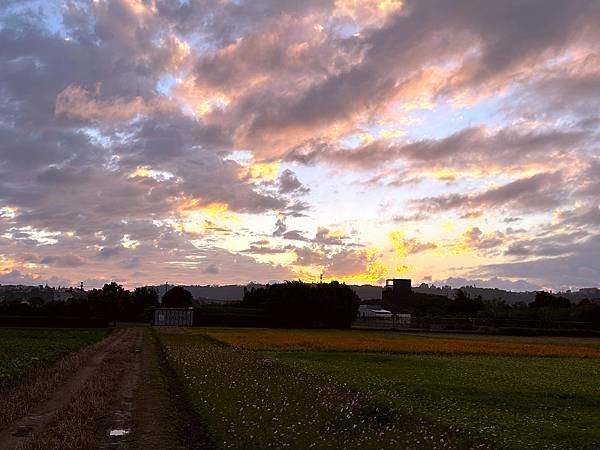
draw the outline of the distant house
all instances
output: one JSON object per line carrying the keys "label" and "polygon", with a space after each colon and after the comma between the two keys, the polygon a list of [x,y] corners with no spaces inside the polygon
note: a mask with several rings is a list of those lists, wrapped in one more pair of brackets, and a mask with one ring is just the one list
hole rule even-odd
{"label": "distant house", "polygon": [[154,310],[153,325],[156,326],[193,326],[193,316],[194,312],[193,308],[157,308]]}
{"label": "distant house", "polygon": [[380,305],[360,305],[358,315],[359,313],[359,318],[364,319],[370,319],[368,318],[377,319],[391,319],[392,315],[391,311],[383,309]]}
{"label": "distant house", "polygon": [[412,317],[411,314],[395,314],[388,310],[384,309],[379,305],[368,305],[360,305],[358,313],[358,319],[364,324],[371,324],[375,326],[383,326],[387,329],[389,327],[393,328],[410,326]]}
{"label": "distant house", "polygon": [[53,299],[55,301],[66,301],[75,298],[81,298],[81,291],[73,288],[65,288],[59,287],[54,290],[54,294]]}

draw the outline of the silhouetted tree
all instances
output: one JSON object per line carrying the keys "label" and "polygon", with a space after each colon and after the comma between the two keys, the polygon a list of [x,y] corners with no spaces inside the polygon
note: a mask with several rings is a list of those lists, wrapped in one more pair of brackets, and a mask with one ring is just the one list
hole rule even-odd
{"label": "silhouetted tree", "polygon": [[153,287],[143,286],[145,287],[139,287],[135,289],[132,295],[135,302],[144,306],[144,308],[147,308],[159,306],[159,298],[157,289]]}
{"label": "silhouetted tree", "polygon": [[476,313],[479,311],[483,310],[485,306],[481,297],[482,296],[478,296],[473,299],[468,295],[460,288],[456,293],[454,299],[449,302],[448,309],[449,314],[456,314],[461,315],[466,314],[468,315]]}
{"label": "silhouetted tree", "polygon": [[139,287],[135,289],[131,296],[133,319],[131,320],[149,320],[151,313],[151,309],[159,306],[159,297],[156,288],[144,286],[145,287]]}
{"label": "silhouetted tree", "polygon": [[192,294],[187,290],[180,286],[175,286],[169,290],[163,295],[162,300],[162,307],[182,308],[191,307],[192,305]]}
{"label": "silhouetted tree", "polygon": [[90,310],[94,316],[103,317],[113,320],[123,319],[123,310],[125,309],[125,305],[129,300],[130,293],[120,285],[114,282],[104,285],[102,289],[94,289],[88,293],[88,298]]}
{"label": "silhouetted tree", "polygon": [[570,301],[566,298],[562,297],[557,297],[547,292],[543,291],[538,291],[540,292],[536,292],[535,300],[528,305],[532,308],[569,308],[571,305]]}
{"label": "silhouetted tree", "polygon": [[280,284],[267,285],[266,287],[257,289],[253,288],[245,293],[242,304],[248,307],[263,307],[278,326],[300,327],[347,328],[355,320],[360,302],[358,295],[349,287],[336,281],[329,283],[321,283],[314,285],[304,283],[300,281],[293,281]]}

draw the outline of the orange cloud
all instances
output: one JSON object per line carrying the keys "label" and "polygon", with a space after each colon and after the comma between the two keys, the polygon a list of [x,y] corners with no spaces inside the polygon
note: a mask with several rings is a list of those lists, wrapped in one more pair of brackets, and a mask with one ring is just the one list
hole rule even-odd
{"label": "orange cloud", "polygon": [[129,99],[116,98],[108,100],[99,100],[101,83],[97,83],[94,91],[87,90],[80,86],[71,84],[57,95],[55,106],[55,114],[73,119],[112,123],[133,119],[137,116],[144,115],[160,110],[170,110],[173,106],[170,101],[160,97],[156,97],[148,101],[139,96]]}
{"label": "orange cloud", "polygon": [[392,244],[392,246],[400,258],[406,257],[412,254],[423,252],[437,248],[437,244],[430,242],[421,242],[415,238],[407,239],[402,231],[393,231],[388,234],[388,237]]}

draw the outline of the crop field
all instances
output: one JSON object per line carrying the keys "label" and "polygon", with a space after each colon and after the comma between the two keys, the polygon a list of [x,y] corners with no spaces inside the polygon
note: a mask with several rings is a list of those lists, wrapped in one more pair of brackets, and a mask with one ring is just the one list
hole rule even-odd
{"label": "crop field", "polygon": [[405,334],[390,332],[197,328],[184,330],[164,329],[158,332],[170,361],[183,380],[195,408],[206,419],[216,442],[222,447],[359,448],[600,448],[600,340],[584,338],[526,338],[461,335]]}
{"label": "crop field", "polygon": [[218,340],[247,349],[261,351],[342,351],[365,352],[407,353],[465,354],[481,354],[543,356],[569,356],[585,358],[600,358],[600,339],[588,338],[545,338],[545,342],[539,338],[478,336],[465,335],[409,334],[393,332],[382,332],[351,330],[311,330],[208,328],[204,332]]}
{"label": "crop field", "polygon": [[32,369],[46,365],[58,359],[65,354],[79,349],[103,338],[106,334],[106,330],[94,329],[55,329],[33,328],[0,328],[0,384],[0,388],[5,388],[11,386],[21,379],[26,373]]}

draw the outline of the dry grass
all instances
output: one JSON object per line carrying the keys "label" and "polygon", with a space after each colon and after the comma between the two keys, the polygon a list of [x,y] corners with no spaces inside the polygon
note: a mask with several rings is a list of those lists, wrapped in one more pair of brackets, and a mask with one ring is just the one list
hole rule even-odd
{"label": "dry grass", "polygon": [[600,358],[600,348],[590,346],[548,343],[548,344],[524,342],[517,337],[512,341],[498,341],[482,339],[466,339],[443,337],[427,337],[390,332],[386,333],[377,333],[354,330],[346,331],[253,329],[209,329],[198,330],[220,341],[245,349],[265,351],[346,351],[369,352],[446,354],[481,354],[527,356],[544,356],[594,358]]}

